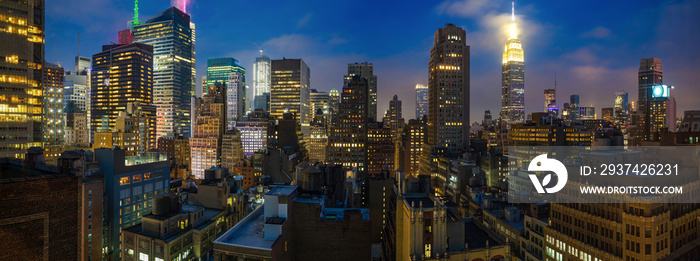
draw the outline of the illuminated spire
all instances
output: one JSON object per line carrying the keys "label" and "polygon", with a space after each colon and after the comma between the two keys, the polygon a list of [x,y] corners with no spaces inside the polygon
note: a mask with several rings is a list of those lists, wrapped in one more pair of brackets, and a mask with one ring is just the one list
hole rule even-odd
{"label": "illuminated spire", "polygon": [[132,26],[135,26],[140,24],[140,22],[138,16],[138,0],[135,0],[134,7],[134,17],[132,21]]}
{"label": "illuminated spire", "polygon": [[512,7],[511,22],[512,20],[511,26],[510,33],[510,37],[509,39],[517,38],[517,35],[515,25],[514,5],[514,2],[512,2]]}

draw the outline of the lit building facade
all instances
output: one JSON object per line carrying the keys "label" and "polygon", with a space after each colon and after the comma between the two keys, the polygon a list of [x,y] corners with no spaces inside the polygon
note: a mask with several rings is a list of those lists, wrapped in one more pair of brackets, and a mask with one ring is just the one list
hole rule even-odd
{"label": "lit building facade", "polygon": [[227,98],[226,108],[227,114],[227,128],[231,129],[235,127],[235,122],[238,120],[242,120],[245,113],[245,90],[244,75],[240,72],[231,72],[227,84],[227,92],[226,90]]}
{"label": "lit building facade", "polygon": [[229,171],[233,170],[235,166],[243,165],[244,158],[245,160],[240,130],[239,132],[235,127],[226,131],[222,138],[221,159],[221,167],[225,167],[229,169]]}
{"label": "lit building facade", "polygon": [[159,137],[157,141],[157,148],[160,153],[166,154],[171,166],[171,178],[175,179],[179,178],[186,179],[190,174],[189,170],[190,166],[191,156],[189,143],[189,139],[182,136],[168,136],[164,137]]}
{"label": "lit building facade", "polygon": [[[93,135],[90,131],[75,133],[75,129],[89,130],[89,126],[91,117],[91,98],[90,75],[91,59],[87,57],[76,56],[75,72],[66,71],[64,78],[63,101],[63,107],[66,112],[63,116],[68,117],[68,113],[81,113],[85,114],[85,121],[80,121],[80,124],[85,124],[85,126],[79,125],[73,126],[76,122],[69,123],[65,118],[66,123],[64,131],[64,141],[67,145],[76,144],[72,137],[79,139],[86,139],[88,143]],[[70,106],[72,106],[71,111],[68,111]]]}
{"label": "lit building facade", "polygon": [[373,74],[373,64],[366,62],[364,63],[360,63],[348,64],[348,74],[344,78],[346,83],[353,80],[353,76],[358,76],[367,80],[369,87],[369,92],[367,97],[368,111],[368,116],[372,121],[376,121],[377,117],[377,76]]}
{"label": "lit building facade", "polygon": [[0,113],[7,115],[3,122],[4,126],[0,132],[0,136],[4,137],[0,142],[0,157],[8,157],[23,158],[28,147],[41,146],[42,139],[42,116],[44,99],[42,95],[43,87],[43,78],[42,65],[44,61],[44,0],[30,0],[28,1],[0,1],[0,21],[5,29],[0,32],[0,56],[4,57],[0,62],[4,65],[0,66],[0,85],[3,89],[0,99],[3,103],[0,107]]}
{"label": "lit building facade", "polygon": [[659,86],[663,84],[663,71],[660,59],[656,58],[646,58],[640,60],[638,76],[638,111],[644,115],[640,123],[642,130],[640,140],[649,141],[655,141],[654,134],[658,132],[665,124],[665,118],[666,114],[665,103],[669,96],[658,95],[654,95],[654,86]]}
{"label": "lit building facade", "polygon": [[200,106],[197,110],[194,135],[190,139],[191,161],[191,167],[192,175],[197,179],[204,179],[204,171],[209,168],[215,166],[220,166],[221,162],[221,142],[226,129],[226,87],[219,83],[208,86],[208,93],[202,97],[202,101]]}
{"label": "lit building facade", "polygon": [[180,134],[190,138],[191,123],[190,106],[191,98],[194,94],[195,86],[193,78],[194,56],[193,49],[193,33],[189,15],[175,7],[171,7],[139,25],[133,26],[134,41],[152,46],[153,54],[153,103],[157,108],[157,137]]}
{"label": "lit building facade", "polygon": [[[246,99],[245,88],[245,68],[240,65],[238,60],[228,57],[224,58],[208,59],[207,66],[206,86],[213,85],[218,82],[222,85],[225,85],[227,89],[226,93],[227,97],[227,111],[228,129],[233,128],[235,124],[235,120],[240,120],[245,112],[245,103]],[[208,92],[208,86],[207,88],[203,88],[202,95],[206,95]]]}
{"label": "lit building facade", "polygon": [[419,173],[420,160],[425,139],[427,126],[425,122],[421,120],[411,119],[402,131],[396,147],[397,153],[397,158],[395,161],[396,169],[402,169],[407,175],[411,175],[417,177]]}
{"label": "lit building facade", "polygon": [[447,153],[460,153],[469,146],[470,82],[470,48],[466,43],[466,33],[463,29],[452,24],[448,24],[443,28],[438,29],[434,36],[434,45],[431,50],[431,57],[429,63],[429,101],[426,148],[423,149],[423,153],[429,155],[439,155]]}
{"label": "lit building facade", "polygon": [[392,136],[392,130],[380,123],[370,123],[368,127],[367,140],[367,173],[371,176],[377,176],[384,170],[391,171],[395,170],[394,164],[395,164],[394,160],[395,148]]}
{"label": "lit building facade", "polygon": [[99,131],[109,131],[115,126],[117,115],[126,109],[128,103],[137,101],[144,105],[150,105],[153,101],[153,75],[152,71],[153,61],[153,47],[146,44],[132,43],[119,45],[104,45],[102,52],[93,55],[91,79],[91,121],[90,126],[92,133]]}
{"label": "lit building facade", "polygon": [[314,162],[326,162],[327,149],[328,143],[328,138],[327,131],[325,125],[319,124],[312,124],[310,128],[310,136],[306,143],[308,149],[309,155],[309,161],[313,163]]}
{"label": "lit building facade", "polygon": [[517,123],[525,123],[524,103],[525,99],[525,90],[524,53],[521,42],[517,37],[514,10],[514,6],[511,18],[510,36],[507,41],[503,52],[502,67],[502,97],[501,118],[510,124]]}
{"label": "lit building facade", "polygon": [[428,86],[426,85],[420,84],[416,84],[415,88],[416,90],[416,114],[415,118],[419,120],[428,115],[429,105],[429,95]]}
{"label": "lit building facade", "polygon": [[257,57],[253,65],[253,83],[254,105],[254,109],[261,109],[266,111],[270,111],[268,107],[271,82],[271,61],[269,57],[262,55],[259,57]]}
{"label": "lit building facade", "polygon": [[311,114],[312,113],[316,119],[317,110],[320,109],[322,110],[322,116],[324,116],[328,115],[329,105],[329,94],[325,92],[320,92],[315,89],[311,89],[310,92]]}
{"label": "lit building facade", "polygon": [[388,126],[391,130],[391,136],[394,141],[397,140],[405,124],[405,122],[402,116],[402,101],[398,99],[398,95],[394,95],[392,99],[389,104],[389,126]]}
{"label": "lit building facade", "polygon": [[603,108],[601,109],[602,119],[610,122],[614,122],[614,108]]}
{"label": "lit building facade", "polygon": [[53,64],[47,62],[44,64],[43,81],[44,104],[43,108],[44,112],[43,119],[43,145],[62,145],[63,143],[64,129],[65,123],[63,119],[63,111],[64,107],[63,98],[64,68],[59,65]]}
{"label": "lit building facade", "polygon": [[268,127],[270,123],[266,121],[238,121],[236,124],[236,129],[240,130],[244,154],[246,158],[250,159],[256,151],[267,149],[267,143]]}
{"label": "lit building facade", "polygon": [[109,256],[113,260],[121,260],[121,234],[122,230],[137,224],[141,223],[141,217],[151,213],[152,198],[156,195],[168,192],[170,185],[170,166],[166,156],[158,153],[152,153],[136,156],[127,156],[123,149],[113,149],[97,149],[94,154],[104,175],[104,215],[103,254]]}
{"label": "lit building facade", "polygon": [[556,104],[556,89],[545,89],[544,92],[544,110],[554,117],[558,116],[558,110],[559,110]]}
{"label": "lit building facade", "polygon": [[328,100],[328,115],[327,124],[330,126],[334,126],[337,120],[338,110],[339,112],[340,97],[339,93],[337,89],[331,89],[329,93]]}
{"label": "lit building facade", "polygon": [[629,126],[630,121],[630,112],[628,94],[626,91],[615,92],[614,109],[614,124],[619,127]]}
{"label": "lit building facade", "polygon": [[280,120],[285,112],[296,114],[297,118],[303,129],[308,128],[312,115],[310,104],[310,69],[302,59],[285,59],[281,60],[271,60],[271,66],[270,115]]}
{"label": "lit building facade", "polygon": [[339,107],[338,120],[333,128],[329,128],[328,160],[333,163],[342,165],[349,168],[357,168],[358,173],[362,175],[367,174],[367,145],[368,123],[369,115],[367,103],[367,98],[369,87],[367,79],[356,76],[350,82],[346,82],[343,88],[341,103]]}
{"label": "lit building facade", "polygon": [[595,107],[591,106],[580,106],[579,109],[579,115],[578,119],[581,120],[592,120],[597,118]]}

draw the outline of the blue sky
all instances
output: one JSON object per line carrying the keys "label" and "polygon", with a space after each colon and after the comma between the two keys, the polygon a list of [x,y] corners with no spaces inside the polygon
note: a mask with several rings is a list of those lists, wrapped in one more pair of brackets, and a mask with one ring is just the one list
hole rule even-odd
{"label": "blue sky", "polygon": [[[508,36],[506,30],[510,17],[510,1],[493,0],[399,1],[346,1],[188,0],[187,10],[196,26],[197,79],[206,74],[206,58],[235,57],[249,71],[259,50],[249,41],[253,40],[263,46],[265,54],[273,59],[290,58],[303,58],[311,69],[311,87],[324,91],[342,88],[342,78],[349,62],[373,62],[378,80],[378,115],[382,115],[394,93],[403,101],[403,115],[407,120],[415,116],[415,83],[427,83],[429,54],[435,30],[447,23],[453,23],[467,30],[467,44],[471,46],[471,121],[481,121],[484,110],[490,109],[495,116],[500,111],[501,53]],[[700,1],[516,1],[516,19],[525,54],[526,113],[543,110],[543,90],[553,87],[556,72],[558,85],[558,104],[565,102],[570,94],[580,94],[582,105],[594,105],[599,115],[602,107],[612,107],[614,92],[622,90],[629,91],[631,102],[637,99],[637,72],[640,58],[655,57],[662,59],[665,84],[675,85],[679,117],[684,110],[700,109],[700,53],[697,48],[700,38]],[[116,41],[118,30],[124,29],[133,15],[133,1],[119,0],[62,0],[46,2],[46,61],[61,62],[66,68],[73,68],[74,57],[77,52],[77,34],[81,39],[81,55],[89,56],[100,51],[101,45]],[[182,6],[184,0],[143,0],[139,3],[140,19],[144,21],[173,5]]]}

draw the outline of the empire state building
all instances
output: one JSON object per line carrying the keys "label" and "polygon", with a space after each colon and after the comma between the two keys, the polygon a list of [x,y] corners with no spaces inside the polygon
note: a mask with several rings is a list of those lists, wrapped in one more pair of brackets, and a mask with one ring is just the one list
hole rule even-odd
{"label": "empire state building", "polygon": [[525,116],[524,107],[524,52],[520,41],[517,36],[514,12],[514,4],[513,2],[511,19],[510,36],[507,41],[503,52],[502,69],[502,106],[500,115],[503,120],[510,124],[517,123],[524,123]]}

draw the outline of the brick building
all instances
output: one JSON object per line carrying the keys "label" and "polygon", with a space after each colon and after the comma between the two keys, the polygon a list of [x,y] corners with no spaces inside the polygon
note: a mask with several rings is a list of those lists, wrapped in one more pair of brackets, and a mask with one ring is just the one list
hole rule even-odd
{"label": "brick building", "polygon": [[31,148],[24,161],[10,158],[0,158],[0,207],[3,213],[0,217],[0,246],[3,250],[0,254],[0,260],[79,260],[79,247],[78,220],[81,207],[80,202],[81,193],[80,191],[81,177],[75,176],[69,172],[63,172],[57,167],[44,164],[43,148]]}

